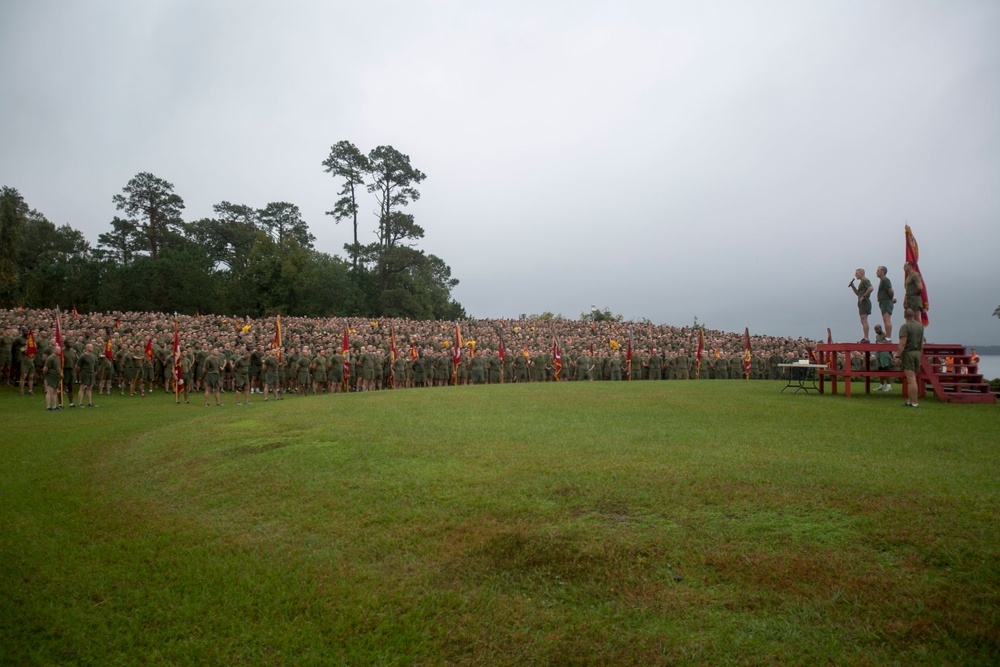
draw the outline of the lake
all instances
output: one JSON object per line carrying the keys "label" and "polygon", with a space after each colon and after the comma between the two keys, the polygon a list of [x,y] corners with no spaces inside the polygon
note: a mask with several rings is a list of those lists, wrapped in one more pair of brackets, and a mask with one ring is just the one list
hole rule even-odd
{"label": "lake", "polygon": [[996,378],[1000,378],[1000,355],[981,355],[980,365],[979,363],[980,372],[986,381]]}

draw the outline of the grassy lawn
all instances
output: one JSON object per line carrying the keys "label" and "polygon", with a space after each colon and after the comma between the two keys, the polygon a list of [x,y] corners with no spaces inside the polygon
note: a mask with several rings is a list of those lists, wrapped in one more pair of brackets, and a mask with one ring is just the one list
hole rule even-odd
{"label": "grassy lawn", "polygon": [[0,403],[0,660],[5,664],[358,664],[997,664],[1000,654],[1000,406],[945,405],[927,397],[916,410],[905,409],[900,394],[842,397],[779,394],[781,383],[725,381],[467,386],[318,397],[218,408],[178,405],[160,392],[150,398],[101,397],[101,408],[45,413],[41,397],[27,399],[5,389]]}

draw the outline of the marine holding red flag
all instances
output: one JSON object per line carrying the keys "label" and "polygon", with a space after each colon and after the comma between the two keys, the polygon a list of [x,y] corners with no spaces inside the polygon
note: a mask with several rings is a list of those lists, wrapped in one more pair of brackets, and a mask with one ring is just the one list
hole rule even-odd
{"label": "marine holding red flag", "polygon": [[349,332],[349,324],[345,319],[345,328],[342,340],[342,355],[344,359],[343,368],[343,387],[345,392],[349,388],[350,370],[350,350],[348,334]]}
{"label": "marine holding red flag", "polygon": [[696,354],[696,368],[695,379],[700,379],[700,369],[703,357],[704,349],[704,328],[699,328],[699,339]]}
{"label": "marine holding red flag", "polygon": [[63,348],[63,341],[61,323],[61,313],[58,304],[56,307],[56,319],[55,342],[58,349],[59,367],[58,395],[53,403],[54,410],[56,401],[61,409],[63,402],[63,392],[64,368],[65,360]]}
{"label": "marine holding red flag", "polygon": [[560,375],[563,365],[561,359],[561,352],[555,338],[553,338],[553,345],[552,350],[553,358],[554,378],[556,382],[560,381]]}
{"label": "marine holding red flag", "polygon": [[743,359],[745,375],[745,379],[750,379],[751,363],[751,348],[749,332],[748,331],[748,327],[745,328],[744,343],[744,352]]}
{"label": "marine holding red flag", "polygon": [[632,328],[630,324],[629,329],[629,336],[626,354],[626,365],[628,380],[632,381],[632,371],[633,343]]}
{"label": "marine holding red flag", "polygon": [[38,350],[36,341],[32,330],[29,328],[27,335],[25,349],[25,356],[29,359],[34,359]]}
{"label": "marine holding red flag", "polygon": [[501,368],[501,383],[503,382],[504,376],[506,350],[505,350],[504,325],[504,321],[501,320],[499,335],[499,341],[498,356],[500,360]]}
{"label": "marine holding red flag", "polygon": [[395,388],[396,384],[395,373],[395,362],[399,356],[396,343],[394,328],[394,324],[390,324],[390,351],[389,372],[389,382],[390,388]]}
{"label": "marine holding red flag", "polygon": [[276,349],[279,366],[283,364],[282,344],[281,327],[280,314],[278,314],[276,318],[276,330],[274,338],[271,345],[272,349]]}
{"label": "marine holding red flag", "polygon": [[[919,311],[922,324],[926,327],[929,323],[929,318],[927,312],[929,308],[927,288],[918,264],[919,256],[919,249],[908,224],[905,228],[906,256],[906,265],[903,269],[906,273],[904,307]],[[908,271],[907,266],[911,267]]]}
{"label": "marine holding red flag", "polygon": [[179,396],[181,391],[181,387],[184,385],[183,372],[180,356],[179,331],[179,324],[176,312],[174,322],[175,326],[172,355],[173,359],[174,388],[175,390],[175,402],[179,402]]}
{"label": "marine holding red flag", "polygon": [[461,361],[462,347],[462,341],[460,331],[460,326],[456,322],[455,342],[452,359],[452,383],[457,385],[457,367]]}

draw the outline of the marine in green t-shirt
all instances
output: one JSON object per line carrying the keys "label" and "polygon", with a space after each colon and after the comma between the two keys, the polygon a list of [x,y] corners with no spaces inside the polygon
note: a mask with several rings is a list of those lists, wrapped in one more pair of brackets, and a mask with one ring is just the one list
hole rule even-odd
{"label": "marine in green t-shirt", "polygon": [[855,279],[860,281],[858,286],[854,286],[854,279],[850,282],[849,286],[853,291],[857,297],[857,301],[859,316],[863,332],[863,337],[861,343],[869,343],[869,331],[868,316],[871,312],[871,303],[870,296],[873,290],[871,282],[866,278],[864,269],[858,268],[855,272]]}

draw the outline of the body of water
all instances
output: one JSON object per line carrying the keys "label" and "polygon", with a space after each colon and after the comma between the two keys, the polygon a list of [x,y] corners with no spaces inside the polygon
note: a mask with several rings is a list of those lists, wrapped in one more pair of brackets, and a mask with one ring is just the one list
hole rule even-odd
{"label": "body of water", "polygon": [[996,378],[1000,378],[1000,355],[980,355],[981,358],[979,366],[980,372],[986,381]]}

